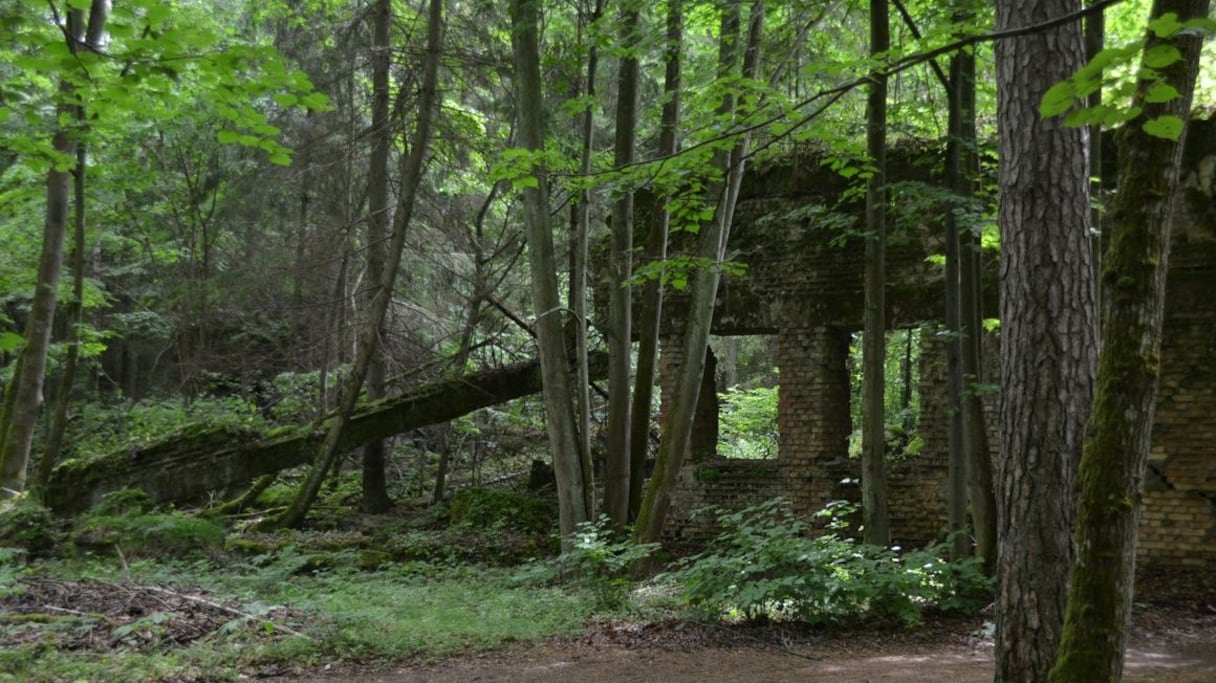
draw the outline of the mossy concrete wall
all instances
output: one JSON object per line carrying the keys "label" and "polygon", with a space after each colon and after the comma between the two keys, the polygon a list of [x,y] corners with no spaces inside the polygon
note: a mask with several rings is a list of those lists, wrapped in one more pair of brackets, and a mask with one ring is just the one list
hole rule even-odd
{"label": "mossy concrete wall", "polygon": [[[857,463],[847,457],[847,437],[850,432],[848,379],[845,367],[848,333],[862,327],[864,248],[855,220],[856,205],[835,203],[850,190],[847,182],[823,166],[821,156],[798,155],[749,170],[742,192],[730,244],[732,258],[748,265],[746,275],[724,278],[715,306],[714,334],[776,334],[778,339],[780,445],[777,460],[765,462],[731,461],[715,455],[713,439],[698,439],[682,473],[673,502],[667,537],[673,540],[700,540],[712,531],[712,521],[692,519],[692,511],[707,504],[738,508],[779,495],[790,499],[798,511],[809,514],[831,500],[857,497]],[[1149,474],[1145,486],[1140,545],[1142,562],[1160,566],[1216,566],[1216,120],[1195,122],[1187,140],[1183,195],[1175,222],[1164,331],[1161,381]],[[922,452],[889,467],[893,539],[908,546],[938,539],[945,532],[946,416],[943,347],[932,335],[924,335],[920,387]],[[888,321],[892,328],[942,320],[942,269],[925,259],[941,250],[940,210],[916,205],[914,186],[904,185],[904,200],[897,200],[896,233],[888,252]],[[662,380],[664,401],[669,400],[672,372],[679,364],[679,334],[683,321],[681,294],[674,291],[665,304]],[[941,160],[933,149],[911,148],[892,155],[894,180],[933,183]],[[986,254],[983,310],[992,318],[996,310],[996,255]],[[697,415],[699,432],[716,434],[716,406],[708,406]],[[989,344],[989,378],[996,376],[996,351]]]}

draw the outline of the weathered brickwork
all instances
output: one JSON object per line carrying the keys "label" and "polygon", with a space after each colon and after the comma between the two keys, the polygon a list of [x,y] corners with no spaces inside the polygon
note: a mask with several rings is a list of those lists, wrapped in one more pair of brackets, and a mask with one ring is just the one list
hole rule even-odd
{"label": "weathered brickwork", "polygon": [[[668,535],[673,540],[704,539],[712,530],[712,521],[692,519],[691,511],[710,504],[737,509],[778,495],[790,499],[798,512],[809,514],[833,499],[858,499],[856,462],[847,458],[847,439],[851,430],[846,364],[848,331],[858,329],[862,318],[862,241],[840,239],[840,229],[827,229],[823,211],[798,211],[840,195],[842,183],[812,161],[802,160],[787,169],[773,166],[750,172],[739,206],[731,251],[750,268],[745,276],[725,279],[718,296],[714,326],[715,334],[777,334],[781,383],[778,412],[780,443],[776,461],[729,461],[714,454],[717,403],[705,400],[697,418],[699,431],[707,436],[696,441],[675,493]],[[1140,540],[1141,562],[1163,566],[1216,567],[1216,190],[1216,120],[1193,125],[1186,150],[1185,194],[1175,223],[1161,366],[1161,380],[1149,472],[1146,478]],[[940,337],[923,333],[919,388],[921,413],[918,431],[925,444],[918,456],[892,463],[889,469],[893,539],[911,546],[939,539],[945,531],[946,438],[948,426],[944,348]],[[888,320],[893,327],[941,319],[940,269],[924,261],[927,254],[940,251],[928,218],[895,240],[889,257]],[[679,362],[680,306],[678,296],[666,305],[662,371],[664,405],[670,400],[670,379]],[[984,296],[986,311],[995,309],[995,266],[988,262]],[[899,173],[924,181],[928,174],[910,162]],[[987,345],[986,362],[994,373],[997,354],[994,343]],[[992,397],[987,415],[993,422],[996,397]]]}

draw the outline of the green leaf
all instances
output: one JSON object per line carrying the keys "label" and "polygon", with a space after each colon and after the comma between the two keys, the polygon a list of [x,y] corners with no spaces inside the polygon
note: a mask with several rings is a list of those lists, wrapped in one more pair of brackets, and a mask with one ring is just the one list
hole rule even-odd
{"label": "green leaf", "polygon": [[4,332],[0,334],[0,352],[7,352],[15,350],[24,344],[25,340],[22,336],[12,332]]}
{"label": "green leaf", "polygon": [[1216,33],[1216,20],[1206,17],[1201,17],[1188,20],[1184,24],[1185,28],[1190,29],[1198,29],[1210,35]]}
{"label": "green leaf", "polygon": [[1181,118],[1173,115],[1164,115],[1162,116],[1145,122],[1142,127],[1145,132],[1151,136],[1174,141],[1179,140],[1184,128],[1184,124]]}
{"label": "green leaf", "polygon": [[1175,99],[1180,96],[1176,88],[1164,82],[1156,82],[1150,86],[1145,95],[1145,101],[1149,103],[1161,103],[1168,102]]}
{"label": "green leaf", "polygon": [[1148,67],[1154,69],[1161,69],[1170,66],[1183,58],[1180,52],[1175,46],[1161,44],[1163,45],[1157,45],[1147,50],[1144,55],[1143,64]]}
{"label": "green leaf", "polygon": [[323,93],[319,92],[314,92],[300,98],[298,103],[311,110],[323,112],[332,109],[329,98]]}
{"label": "green leaf", "polygon": [[1183,24],[1179,21],[1176,13],[1170,12],[1150,21],[1148,25],[1149,30],[1153,31],[1158,38],[1167,38],[1174,35],[1183,28]]}
{"label": "green leaf", "polygon": [[1079,128],[1091,124],[1101,113],[1095,108],[1084,108],[1071,111],[1065,116],[1064,123],[1067,127]]}
{"label": "green leaf", "polygon": [[224,129],[226,130],[220,130],[217,135],[217,139],[220,144],[234,144],[239,141],[240,135],[235,131]]}
{"label": "green leaf", "polygon": [[88,10],[92,4],[92,0],[68,0],[67,4],[71,9],[82,10]]}
{"label": "green leaf", "polygon": [[1040,104],[1040,115],[1044,118],[1049,118],[1060,115],[1073,105],[1075,98],[1075,85],[1070,81],[1066,80],[1055,84],[1044,95]]}
{"label": "green leaf", "polygon": [[149,7],[146,19],[150,26],[156,26],[164,22],[172,13],[172,6],[167,3],[158,3]]}
{"label": "green leaf", "polygon": [[273,96],[272,98],[275,103],[283,107],[290,107],[294,106],[299,102],[299,98],[294,95],[286,93],[281,93]]}

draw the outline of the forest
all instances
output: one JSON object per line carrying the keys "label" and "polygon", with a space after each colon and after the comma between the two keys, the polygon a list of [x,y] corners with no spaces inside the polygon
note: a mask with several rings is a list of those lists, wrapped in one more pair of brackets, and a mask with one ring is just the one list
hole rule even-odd
{"label": "forest", "polygon": [[[599,678],[796,680],[1201,681],[1216,675],[1216,457],[1203,450],[1178,511],[1154,512],[1150,489],[1183,490],[1158,430],[1179,403],[1211,406],[1211,391],[1178,387],[1210,375],[1210,357],[1176,375],[1170,336],[1183,318],[1204,339],[1216,241],[1211,160],[1195,150],[1216,105],[1209,0],[950,0],[665,0],[460,2],[456,0],[3,0],[0,12],[0,681],[455,680],[560,680],[567,659]],[[1176,536],[1146,537],[1145,525],[1194,529],[1178,563],[1145,563]],[[908,535],[903,486],[931,500],[928,539]],[[678,652],[703,652],[706,669],[686,669]],[[605,652],[655,652],[651,667]]]}

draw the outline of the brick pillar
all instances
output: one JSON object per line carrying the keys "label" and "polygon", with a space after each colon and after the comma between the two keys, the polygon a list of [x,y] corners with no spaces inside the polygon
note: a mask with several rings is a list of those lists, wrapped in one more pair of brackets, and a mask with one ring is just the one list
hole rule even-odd
{"label": "brick pillar", "polygon": [[800,514],[821,509],[827,502],[848,496],[852,487],[840,486],[841,478],[856,477],[857,465],[848,459],[848,437],[851,430],[849,408],[849,379],[846,365],[848,354],[848,334],[836,328],[817,327],[810,329],[784,329],[779,331],[777,359],[780,375],[778,414],[779,437],[779,464],[786,493]]}
{"label": "brick pillar", "polygon": [[[693,462],[699,462],[716,454],[718,435],[719,404],[716,393],[715,370],[716,361],[711,350],[707,349],[707,356],[690,443],[690,453],[686,460]],[[661,427],[665,428],[673,396],[676,374],[683,361],[683,339],[674,335],[660,338],[660,407]]]}

